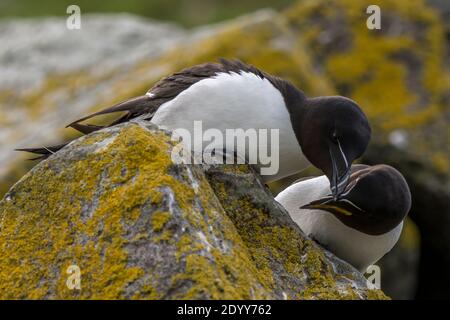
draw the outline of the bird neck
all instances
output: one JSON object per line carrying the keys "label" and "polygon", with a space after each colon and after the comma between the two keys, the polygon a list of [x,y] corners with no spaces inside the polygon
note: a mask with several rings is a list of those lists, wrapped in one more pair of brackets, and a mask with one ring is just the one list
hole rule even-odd
{"label": "bird neck", "polygon": [[308,105],[308,99],[301,91],[297,90],[298,92],[294,98],[294,94],[289,98],[285,98],[286,106],[288,110],[290,117],[293,130],[298,141],[302,148],[302,138],[303,128],[310,108]]}

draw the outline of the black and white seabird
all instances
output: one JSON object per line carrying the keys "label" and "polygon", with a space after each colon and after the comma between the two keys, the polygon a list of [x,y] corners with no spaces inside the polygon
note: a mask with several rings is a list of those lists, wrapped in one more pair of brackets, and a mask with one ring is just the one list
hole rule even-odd
{"label": "black and white seabird", "polygon": [[354,165],[347,187],[337,200],[329,192],[327,177],[323,176],[301,180],[293,184],[278,194],[276,199],[287,211],[303,232],[340,258],[348,262],[358,269],[363,272],[393,248],[400,236],[405,218],[409,211],[411,204],[411,197],[408,185],[400,172],[392,167],[385,165],[366,166],[362,165]]}
{"label": "black and white seabird", "polygon": [[[308,98],[290,82],[271,75],[241,61],[220,59],[220,63],[205,63],[185,69],[161,80],[144,95],[123,102],[75,121],[68,125],[85,134],[110,126],[138,118],[148,120],[164,128],[171,130],[182,128],[192,131],[194,121],[202,120],[203,129],[215,128],[221,130],[238,128],[245,129],[279,129],[279,170],[277,174],[262,177],[268,182],[296,173],[311,163],[323,171],[330,181],[330,187],[335,195],[340,194],[347,184],[351,163],[363,154],[370,139],[371,131],[368,120],[356,102],[342,96],[333,96]],[[115,112],[127,112],[122,116],[107,126],[84,125],[79,123],[95,116]],[[53,147],[20,149],[40,154],[42,159],[60,149],[63,145]]]}

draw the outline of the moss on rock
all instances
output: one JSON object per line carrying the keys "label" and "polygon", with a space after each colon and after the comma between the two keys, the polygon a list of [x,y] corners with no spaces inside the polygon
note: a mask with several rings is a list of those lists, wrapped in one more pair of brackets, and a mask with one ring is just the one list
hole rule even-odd
{"label": "moss on rock", "polygon": [[[64,152],[74,170],[40,164],[6,196],[0,208],[18,225],[0,237],[4,242],[22,225],[36,225],[36,234],[27,233],[17,236],[17,246],[28,238],[35,239],[19,250],[18,255],[31,254],[38,242],[46,236],[40,248],[45,255],[40,259],[23,259],[24,266],[16,269],[8,268],[4,280],[11,285],[15,280],[16,273],[50,261],[63,261],[67,264],[94,261],[107,262],[95,250],[126,257],[126,251],[110,251],[108,234],[121,230],[128,234],[128,250],[137,254],[139,243],[151,240],[156,243],[144,252],[164,260],[175,251],[167,267],[174,277],[143,271],[149,265],[156,269],[156,262],[146,256],[143,262],[134,257],[135,264],[127,264],[127,268],[135,268],[120,275],[121,286],[109,289],[107,297],[155,298],[160,297],[218,297],[229,284],[241,287],[242,297],[270,297],[275,289],[277,299],[284,292],[291,298],[309,298],[332,297],[335,291],[322,288],[321,283],[328,283],[332,289],[337,277],[330,277],[327,267],[317,262],[331,257],[320,257],[320,253],[301,256],[310,267],[299,271],[296,262],[299,256],[291,252],[314,249],[307,242],[295,249],[295,244],[289,243],[289,258],[280,253],[280,241],[291,236],[290,229],[260,225],[254,241],[247,235],[240,234],[244,228],[236,217],[246,207],[244,217],[258,217],[250,223],[260,223],[266,209],[255,208],[252,197],[233,198],[223,181],[208,181],[197,168],[179,169],[167,163],[154,165],[163,169],[154,171],[150,164],[140,167],[142,159],[167,161],[159,147],[141,150],[132,142],[119,148],[115,139],[105,140],[110,136],[126,138],[115,129],[104,136],[94,135],[75,142],[87,144],[76,149],[78,160]],[[445,56],[445,35],[439,15],[422,0],[403,2],[392,0],[378,1],[382,11],[382,30],[368,30],[365,23],[367,2],[360,0],[330,1],[303,0],[281,13],[266,10],[200,31],[165,54],[127,67],[125,75],[121,69],[96,77],[80,72],[50,77],[38,91],[22,94],[0,92],[0,103],[30,108],[30,119],[56,110],[58,93],[64,92],[75,101],[88,89],[108,92],[92,102],[92,111],[145,92],[159,78],[193,64],[213,61],[220,57],[238,58],[291,81],[310,96],[338,94],[349,96],[357,101],[368,115],[374,130],[371,148],[388,145],[390,134],[400,129],[409,144],[396,167],[417,160],[431,175],[421,175],[415,168],[402,169],[410,184],[424,185],[434,193],[437,185],[444,190],[449,182],[448,140],[450,132],[447,125],[450,78]],[[236,278],[234,284],[228,280],[229,270],[202,276],[196,272],[205,261],[191,261],[190,255],[209,257],[205,260],[214,263],[225,258],[207,245],[228,250],[223,244],[230,242],[244,249],[227,264],[239,263],[243,268],[230,267],[233,272],[249,271],[258,287],[249,286],[248,279]],[[93,275],[82,281],[90,291],[62,293],[65,285],[62,279],[59,284],[60,293],[55,294],[55,285],[49,289],[46,279],[56,276],[66,277],[66,266],[43,271],[37,278],[27,280],[39,284],[32,297],[95,297],[101,288],[85,284],[104,271],[99,266],[85,271]],[[309,285],[300,293],[294,290],[295,285],[279,285],[272,269],[265,261],[283,261],[278,270],[308,277]],[[20,162],[0,170],[0,195],[30,167]],[[217,218],[236,232],[227,232],[227,240],[220,245],[210,239],[222,239],[223,232],[210,234],[209,223]],[[69,243],[86,245],[92,252],[84,257],[78,249],[64,249],[62,254],[52,255],[49,248],[65,248]],[[17,187],[22,205],[34,213],[21,216],[20,209],[12,209],[6,199],[13,199]],[[242,173],[234,167],[221,168],[219,173],[242,177],[249,173],[246,166],[240,166]],[[66,242],[61,242],[58,232],[43,229],[55,218],[55,228],[66,234]],[[168,207],[170,203],[177,203],[176,211],[196,213],[183,215],[183,225],[179,224],[180,218]],[[379,157],[369,157],[387,164],[392,147]],[[190,184],[192,174],[199,179],[200,192]],[[185,234],[179,230],[187,225],[200,233],[195,236],[190,231]],[[19,262],[13,251],[2,263]],[[425,199],[422,192],[414,195],[416,205]],[[44,213],[59,206],[67,213],[57,210],[48,217]],[[124,214],[120,224],[109,215]],[[126,153],[136,164],[121,162]],[[225,278],[213,285],[207,282],[220,276]],[[179,288],[170,295],[165,295],[169,286]],[[179,264],[189,266],[187,271],[173,267]],[[158,248],[163,245],[172,249],[161,253]],[[113,146],[116,150],[106,158],[102,158]],[[148,170],[159,173],[144,178]],[[113,243],[115,248],[124,247],[125,243]],[[420,216],[427,218],[428,210],[424,209]],[[10,125],[14,123],[6,116],[3,120]],[[267,242],[272,245],[262,248],[259,244]],[[137,226],[142,232],[128,231]],[[192,282],[203,284],[192,289]],[[104,235],[98,243],[96,233]],[[350,289],[345,297],[354,296]],[[339,285],[340,290],[347,290],[345,285]],[[224,207],[228,217],[222,217]],[[448,242],[437,239],[436,244]],[[136,128],[141,134],[147,130]]]}
{"label": "moss on rock", "polygon": [[[7,299],[262,299],[276,298],[311,299],[386,298],[381,292],[368,290],[363,277],[347,264],[329,256],[305,237],[250,169],[245,166],[227,167],[221,166],[203,167],[171,163],[170,153],[174,144],[166,133],[147,123],[140,122],[127,124],[100,131],[79,139],[35,167],[10,190],[0,204],[0,298]],[[68,273],[68,266],[77,265],[81,272],[81,289],[70,289],[66,284],[72,275]]]}
{"label": "moss on rock", "polygon": [[366,26],[368,2],[363,0],[318,0],[300,1],[283,13],[290,25],[302,42],[313,51],[312,59],[313,63],[333,85],[339,94],[353,98],[358,102],[368,116],[374,131],[373,136],[377,139],[376,143],[386,143],[390,134],[395,130],[402,130],[407,135],[411,153],[415,156],[432,165],[441,174],[450,175],[449,161],[445,161],[449,137],[447,127],[450,75],[445,55],[445,39],[444,25],[437,13],[422,0],[401,1],[383,0],[376,3],[381,9],[381,30],[369,30]]}

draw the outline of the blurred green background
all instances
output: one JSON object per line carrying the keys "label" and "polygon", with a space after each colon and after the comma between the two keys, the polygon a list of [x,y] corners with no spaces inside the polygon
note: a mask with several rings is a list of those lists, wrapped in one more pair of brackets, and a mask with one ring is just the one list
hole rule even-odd
{"label": "blurred green background", "polygon": [[67,0],[45,0],[41,1],[19,0],[2,0],[0,3],[0,17],[25,17],[48,16],[60,16],[64,14],[68,5],[75,4],[82,8],[82,13],[118,13],[125,12],[161,20],[170,20],[186,27],[191,27],[233,18],[244,13],[251,12],[259,8],[270,7],[276,9],[283,9],[295,1],[291,0],[195,0],[167,0],[149,1],[129,0],[125,1],[119,0],[102,1],[82,0],[75,1]]}

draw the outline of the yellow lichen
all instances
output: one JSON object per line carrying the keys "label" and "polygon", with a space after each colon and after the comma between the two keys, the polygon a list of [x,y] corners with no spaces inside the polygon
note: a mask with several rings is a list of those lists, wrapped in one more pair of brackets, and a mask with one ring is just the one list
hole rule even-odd
{"label": "yellow lichen", "polygon": [[[337,288],[336,281],[338,276],[334,274],[323,253],[308,240],[301,235],[298,230],[287,226],[271,225],[268,221],[268,216],[264,209],[259,207],[248,198],[234,199],[229,197],[229,192],[223,183],[212,180],[211,184],[224,209],[236,228],[246,247],[251,258],[257,269],[256,274],[260,282],[266,287],[273,289],[277,286],[273,278],[277,276],[272,268],[273,259],[283,265],[284,271],[291,276],[308,279],[306,288],[295,287],[285,288],[293,294],[289,294],[292,298],[303,299],[361,299],[351,287],[345,292]],[[232,174],[239,174],[238,170]],[[246,175],[243,171],[240,175]]]}
{"label": "yellow lichen", "polygon": [[[6,92],[0,92],[0,105],[9,105],[8,101],[13,98],[21,100],[16,104],[26,106],[36,115],[46,114],[56,107],[53,97],[55,92],[62,89],[75,99],[80,90],[93,87],[106,80],[112,81],[111,95],[107,95],[95,102],[90,110],[95,111],[145,92],[160,78],[185,67],[214,60],[220,57],[239,58],[266,71],[290,80],[309,96],[335,94],[338,90],[356,100],[368,115],[378,137],[383,137],[394,129],[403,128],[419,132],[438,120],[446,109],[442,98],[450,84],[449,72],[443,66],[444,54],[443,41],[445,35],[437,14],[421,0],[402,2],[394,0],[378,1],[387,16],[393,15],[398,21],[412,27],[415,32],[404,32],[394,35],[381,31],[367,30],[365,23],[367,2],[360,0],[330,1],[307,0],[296,3],[281,14],[264,14],[249,21],[240,20],[216,31],[215,36],[200,38],[195,44],[181,45],[159,57],[139,63],[129,69],[125,75],[119,69],[97,76],[82,72],[50,76],[40,88],[19,96]],[[415,138],[414,144],[418,154],[431,155],[434,168],[447,175],[450,168],[442,151],[442,143],[428,143],[426,136],[423,141]],[[348,34],[350,42],[345,50],[331,50],[320,41],[332,28],[333,23]],[[420,63],[413,68],[421,72],[415,77],[420,90],[412,89],[407,79],[412,68],[394,56],[406,52]],[[0,195],[4,192],[29,169],[14,164],[11,174],[0,181]],[[418,91],[423,91],[427,96],[426,103],[422,102]],[[118,74],[122,74],[117,81],[113,81]]]}
{"label": "yellow lichen", "polygon": [[[314,62],[323,68],[324,76],[329,78],[340,94],[348,96],[357,101],[367,115],[379,141],[383,141],[392,130],[402,129],[413,135],[414,143],[413,152],[427,162],[432,154],[432,164],[440,173],[449,174],[448,161],[444,161],[441,155],[442,148],[446,148],[448,143],[444,137],[437,138],[433,143],[429,143],[428,132],[432,123],[445,129],[442,114],[448,112],[444,99],[450,83],[449,71],[444,62],[444,52],[445,34],[438,14],[434,11],[422,0],[413,0],[405,2],[392,0],[384,0],[376,2],[382,11],[382,28],[378,30],[371,30],[366,27],[368,1],[360,0],[329,1],[319,0],[300,1],[284,13],[292,28],[299,31],[298,37],[307,47],[312,48]],[[391,23],[400,27],[390,27]],[[321,41],[325,38],[330,41]]]}
{"label": "yellow lichen", "polygon": [[[57,154],[34,168],[10,192],[0,204],[0,298],[117,299],[125,298],[144,299],[176,298],[185,299],[209,298],[214,299],[265,299],[279,297],[279,272],[298,279],[308,278],[307,283],[299,287],[290,285],[283,289],[287,298],[315,299],[354,298],[355,292],[350,288],[344,292],[336,288],[336,277],[321,252],[292,227],[272,223],[265,209],[252,202],[247,196],[241,199],[231,198],[223,183],[207,179],[199,167],[190,166],[174,167],[169,154],[173,144],[169,136],[161,132],[152,132],[135,123],[125,127],[92,134],[71,144],[71,157]],[[130,247],[158,246],[171,256],[177,269],[164,275],[158,272],[165,265],[143,268],[131,255]],[[77,265],[81,272],[81,290],[71,289],[67,286],[69,266]],[[253,176],[247,166],[229,167],[221,173],[225,175],[240,176],[244,179]],[[172,224],[173,212],[167,210],[167,205],[179,208],[176,224]],[[171,289],[160,289],[161,282],[168,283]],[[165,197],[169,194],[174,196],[168,205]],[[283,270],[274,270],[274,263],[280,264]],[[135,227],[146,225],[145,220],[149,223],[150,229]]]}
{"label": "yellow lichen", "polygon": [[161,231],[166,223],[170,220],[171,216],[171,213],[169,212],[154,212],[152,215],[152,222],[153,230],[156,232]]}
{"label": "yellow lichen", "polygon": [[[2,298],[84,298],[123,298],[123,291],[126,286],[139,278],[143,271],[136,267],[127,267],[127,253],[123,246],[126,242],[122,235],[125,221],[130,222],[135,207],[143,205],[151,195],[159,193],[157,189],[163,185],[172,186],[181,205],[189,205],[190,193],[181,191],[184,186],[166,173],[171,163],[170,156],[167,151],[169,138],[163,134],[151,134],[137,126],[133,126],[127,130],[120,133],[110,146],[116,152],[92,152],[79,161],[73,161],[66,167],[55,171],[51,161],[42,163],[25,176],[23,183],[13,190],[13,201],[3,201],[0,207],[1,219],[0,247],[1,257],[0,289]],[[73,264],[79,265],[82,275],[82,291],[71,290],[66,287],[66,268]],[[92,144],[106,138],[106,133],[97,133],[77,142],[80,146]],[[48,280],[58,277],[57,296],[47,296],[50,291]],[[106,189],[94,205],[93,192],[101,185]],[[40,288],[33,290],[23,290],[26,288]]]}
{"label": "yellow lichen", "polygon": [[[276,275],[271,267],[271,259],[280,260],[285,271],[299,277],[309,277],[306,288],[292,288],[291,298],[314,299],[356,298],[354,290],[349,287],[345,295],[336,288],[336,279],[322,252],[292,228],[265,225],[267,214],[246,198],[229,202],[225,185],[213,184],[214,191],[203,177],[197,176],[201,192],[167,174],[171,167],[168,138],[162,134],[151,134],[136,126],[120,132],[106,152],[90,153],[62,170],[56,170],[47,162],[36,167],[15,190],[11,200],[0,203],[0,257],[0,298],[123,298],[128,285],[140,280],[145,284],[131,298],[161,298],[156,278],[143,280],[146,270],[127,264],[128,252],[124,247],[129,242],[144,240],[165,242],[175,246],[177,262],[185,267],[185,272],[172,276],[173,285],[184,282],[193,283],[186,292],[178,292],[177,298],[270,298]],[[415,128],[433,120],[442,108],[436,99],[448,85],[448,77],[441,77],[440,64],[442,48],[438,44],[443,31],[436,21],[435,14],[425,9],[421,0],[396,5],[398,1],[383,1],[383,5],[412,20],[426,22],[426,45],[418,47],[414,39],[404,35],[392,38],[373,35],[366,30],[363,1],[348,2],[302,1],[282,15],[269,17],[245,26],[237,24],[212,37],[202,39],[185,54],[185,47],[178,48],[152,61],[147,61],[130,69],[126,77],[127,86],[116,85],[111,101],[100,101],[91,109],[96,110],[133,96],[142,94],[160,77],[187,66],[214,60],[221,56],[241,59],[272,73],[290,80],[309,95],[335,94],[334,86],[352,86],[351,96],[361,104],[375,125],[386,131],[398,127]],[[158,206],[163,200],[160,186],[170,187],[189,227],[201,231],[201,235],[185,233],[179,237],[166,227],[171,219],[166,212],[153,212],[150,220],[156,236],[139,233],[129,240],[122,237],[125,227],[134,223],[140,215],[139,208],[149,201]],[[323,49],[317,41],[321,26],[316,24],[304,28],[301,22],[308,23],[310,16],[317,13],[332,21],[341,13],[349,27],[353,43],[346,52],[336,52],[325,58],[321,67],[317,67],[316,56],[324,56]],[[432,102],[425,108],[409,110],[418,100],[417,94],[411,90],[406,82],[408,67],[389,56],[400,50],[413,50],[424,63],[422,81],[431,94]],[[40,96],[58,87],[58,81],[49,80],[47,88],[26,97],[28,104],[39,114],[51,100]],[[67,267],[73,264],[79,265],[82,272],[82,291],[70,290],[66,287]],[[104,140],[106,135],[95,134],[76,143],[82,146]],[[248,174],[247,165],[225,169],[234,174]],[[228,248],[208,247],[216,238],[224,238]],[[87,80],[80,75],[71,79],[73,91]],[[93,192],[100,186],[107,187],[95,206]],[[381,291],[367,291],[368,298],[383,298]],[[49,292],[55,292],[51,280],[58,277],[57,295],[48,296]],[[443,168],[441,156],[434,156],[433,163]],[[91,79],[92,86],[103,79]],[[265,50],[257,50],[263,42]],[[440,86],[437,79],[444,79]]]}

